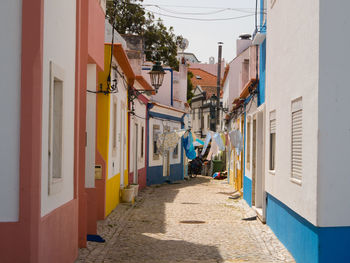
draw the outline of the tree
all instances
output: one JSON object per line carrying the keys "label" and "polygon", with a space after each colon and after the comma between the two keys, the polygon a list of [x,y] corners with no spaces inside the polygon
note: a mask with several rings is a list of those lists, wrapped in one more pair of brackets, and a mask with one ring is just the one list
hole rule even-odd
{"label": "tree", "polygon": [[127,0],[119,1],[113,0],[115,1],[108,1],[107,6],[107,14],[112,25],[114,20],[114,28],[121,34],[134,34],[143,36],[146,59],[150,61],[160,61],[169,66],[178,69],[178,62],[176,58],[177,52],[177,44],[182,40],[182,36],[176,36],[173,31],[173,27],[167,28],[161,19],[155,21],[153,13],[146,12],[140,3],[144,0]]}

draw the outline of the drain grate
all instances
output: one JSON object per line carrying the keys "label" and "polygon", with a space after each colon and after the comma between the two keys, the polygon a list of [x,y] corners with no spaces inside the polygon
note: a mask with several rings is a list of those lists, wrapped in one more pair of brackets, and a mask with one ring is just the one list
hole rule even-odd
{"label": "drain grate", "polygon": [[180,221],[180,223],[185,224],[202,224],[207,223],[205,221],[193,220],[183,220],[185,221]]}

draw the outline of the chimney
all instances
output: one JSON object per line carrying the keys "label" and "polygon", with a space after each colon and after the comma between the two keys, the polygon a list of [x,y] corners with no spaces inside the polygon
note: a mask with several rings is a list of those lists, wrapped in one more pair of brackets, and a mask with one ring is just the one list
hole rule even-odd
{"label": "chimney", "polygon": [[236,42],[236,56],[238,56],[240,54],[250,46],[252,42],[250,34],[243,34],[241,35],[240,35]]}

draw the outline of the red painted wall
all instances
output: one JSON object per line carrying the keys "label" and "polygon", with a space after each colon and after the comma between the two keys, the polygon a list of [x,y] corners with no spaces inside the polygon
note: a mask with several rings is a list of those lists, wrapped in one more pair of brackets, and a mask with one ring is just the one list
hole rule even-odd
{"label": "red painted wall", "polygon": [[56,209],[41,219],[39,242],[40,251],[39,256],[39,262],[45,263],[48,262],[53,263],[74,262],[78,255],[78,216],[78,205],[77,198]]}

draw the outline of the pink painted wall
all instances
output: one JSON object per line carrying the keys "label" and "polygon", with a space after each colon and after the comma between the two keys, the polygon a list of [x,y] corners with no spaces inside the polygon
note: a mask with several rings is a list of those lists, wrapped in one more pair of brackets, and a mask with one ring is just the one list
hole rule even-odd
{"label": "pink painted wall", "polygon": [[98,0],[89,0],[88,3],[88,49],[89,63],[96,63],[99,69],[103,71],[104,65],[104,41],[105,35],[104,37],[105,32],[104,27],[105,29],[105,15],[100,4]]}

